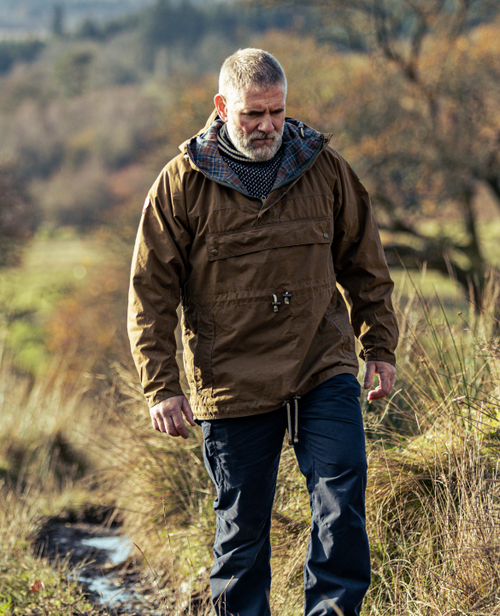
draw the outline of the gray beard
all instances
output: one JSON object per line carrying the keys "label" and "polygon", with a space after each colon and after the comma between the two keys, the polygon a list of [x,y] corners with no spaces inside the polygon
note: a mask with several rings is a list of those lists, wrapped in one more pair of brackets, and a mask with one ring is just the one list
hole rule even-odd
{"label": "gray beard", "polygon": [[[248,137],[242,129],[233,126],[228,123],[226,124],[229,136],[234,146],[242,153],[249,158],[255,161],[261,162],[269,160],[275,156],[281,146],[284,127],[284,122],[280,131],[274,131],[270,133],[266,133],[259,131],[255,131]],[[262,139],[265,138],[273,138],[274,140],[272,144],[268,146],[262,146],[258,147],[253,145],[252,142],[255,139]]]}

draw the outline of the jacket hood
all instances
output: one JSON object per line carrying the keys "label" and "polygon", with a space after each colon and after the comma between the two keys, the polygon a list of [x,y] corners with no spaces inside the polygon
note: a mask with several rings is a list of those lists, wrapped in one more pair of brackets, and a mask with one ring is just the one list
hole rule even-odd
{"label": "jacket hood", "polygon": [[[225,163],[218,150],[217,134],[223,123],[214,109],[204,128],[196,135],[182,144],[179,148],[191,162],[193,166],[209,178],[219,183],[228,185],[246,194],[246,189],[238,177]],[[312,162],[329,141],[331,135],[324,135],[295,119],[286,117],[283,134],[283,143],[284,151],[282,163],[272,190],[290,181],[301,174]]]}

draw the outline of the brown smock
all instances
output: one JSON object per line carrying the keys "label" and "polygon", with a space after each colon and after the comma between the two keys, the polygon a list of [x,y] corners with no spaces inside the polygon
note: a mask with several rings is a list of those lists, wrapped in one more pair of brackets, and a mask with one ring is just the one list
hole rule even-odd
{"label": "brown smock", "polygon": [[331,138],[287,117],[283,136],[284,158],[272,191],[263,199],[252,198],[218,153],[217,134],[222,122],[213,114],[204,130],[181,146],[181,153],[165,166],[148,194],[139,226],[133,258],[129,302],[128,327],[133,355],[149,406],[182,393],[176,356],[177,307],[182,304],[183,357],[192,408],[196,419],[212,419],[265,413],[279,408],[285,400],[302,395],[338,373],[358,374],[358,359],[355,348],[355,336],[360,340],[363,360],[380,360],[394,364],[398,330],[390,298],[393,287],[367,192],[349,165],[328,143]]}

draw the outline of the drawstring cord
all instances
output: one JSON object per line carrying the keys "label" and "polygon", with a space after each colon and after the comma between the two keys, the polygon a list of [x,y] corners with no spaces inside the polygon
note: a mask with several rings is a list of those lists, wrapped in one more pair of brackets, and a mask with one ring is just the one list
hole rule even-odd
{"label": "drawstring cord", "polygon": [[298,436],[298,428],[299,414],[298,401],[300,398],[300,396],[296,395],[293,397],[295,409],[295,425],[293,443],[297,443],[299,439]]}
{"label": "drawstring cord", "polygon": [[283,406],[286,406],[287,410],[287,416],[288,436],[289,434],[288,441],[289,445],[291,446],[299,441],[298,434],[298,428],[299,414],[298,401],[301,397],[297,395],[293,397],[294,405],[294,425],[292,429],[292,416],[290,400],[286,399],[283,403]]}
{"label": "drawstring cord", "polygon": [[290,446],[293,444],[292,435],[292,426],[291,409],[290,402],[287,398],[283,403],[283,406],[286,406],[287,410],[287,419],[288,433],[289,437],[288,438],[288,442]]}

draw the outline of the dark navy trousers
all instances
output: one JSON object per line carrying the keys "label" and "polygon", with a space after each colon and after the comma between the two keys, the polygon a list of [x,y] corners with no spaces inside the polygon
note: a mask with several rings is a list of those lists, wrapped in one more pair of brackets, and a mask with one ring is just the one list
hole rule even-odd
{"label": "dark navy trousers", "polygon": [[[342,373],[330,379],[301,398],[299,402],[298,441],[294,446],[300,470],[306,479],[311,509],[311,533],[304,566],[305,616],[322,616],[338,614],[333,604],[340,608],[345,616],[358,616],[362,601],[370,582],[370,566],[369,547],[365,527],[365,511],[364,498],[367,468],[364,433],[359,401],[360,387],[354,376]],[[216,514],[216,533],[214,543],[214,562],[210,577],[212,598],[216,613],[221,616],[270,616],[269,597],[271,581],[270,558],[270,526],[280,455],[287,424],[286,410],[282,408],[266,414],[201,422],[204,438],[204,456],[207,469],[216,488],[214,507]]]}

